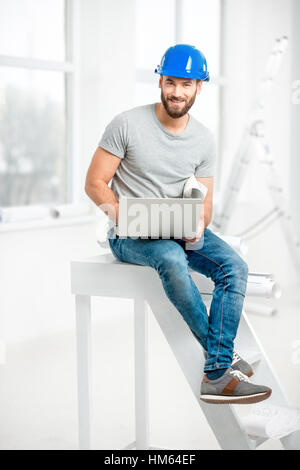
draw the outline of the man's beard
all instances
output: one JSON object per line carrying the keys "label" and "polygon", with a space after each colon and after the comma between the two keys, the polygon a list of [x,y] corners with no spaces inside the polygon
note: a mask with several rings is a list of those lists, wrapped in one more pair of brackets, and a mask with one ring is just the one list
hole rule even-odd
{"label": "man's beard", "polygon": [[179,118],[185,115],[190,109],[194,103],[196,98],[197,92],[196,90],[194,96],[193,95],[190,99],[190,100],[176,109],[176,107],[171,105],[173,104],[168,100],[170,99],[166,100],[163,94],[163,92],[161,89],[161,100],[166,111],[170,117],[175,118]]}

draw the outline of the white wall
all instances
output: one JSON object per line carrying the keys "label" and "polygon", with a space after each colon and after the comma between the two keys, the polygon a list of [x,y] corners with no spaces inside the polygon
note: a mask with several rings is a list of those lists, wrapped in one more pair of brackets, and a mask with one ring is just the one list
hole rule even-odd
{"label": "white wall", "polygon": [[[287,197],[290,197],[289,188],[290,171],[294,170],[290,167],[291,107],[291,68],[292,46],[291,42],[292,24],[292,0],[223,0],[225,40],[223,46],[224,53],[223,64],[226,83],[223,93],[223,113],[221,117],[223,130],[222,136],[223,146],[222,164],[219,176],[223,187],[226,182],[232,158],[237,149],[246,120],[256,95],[257,88],[269,53],[273,47],[275,39],[286,34],[290,40],[281,64],[280,71],[275,80],[266,107],[266,134],[277,169]],[[282,285],[296,281],[296,273],[286,246],[279,222],[275,222],[262,234],[248,242],[249,248],[247,259],[250,269],[256,271],[273,272]],[[253,154],[253,160],[249,167],[248,173],[238,198],[239,204],[233,215],[229,230],[233,234],[239,233],[274,207],[267,190],[262,168]]]}
{"label": "white wall", "polygon": [[[0,340],[15,341],[74,327],[74,305],[70,290],[69,262],[73,258],[89,256],[102,253],[96,242],[96,229],[93,223],[66,227],[9,232],[0,232],[0,278],[1,291],[0,304]],[[134,34],[134,0],[115,0],[111,2],[107,0],[80,0],[79,5],[79,41],[80,49],[78,57],[80,68],[79,111],[80,121],[78,127],[80,147],[79,189],[81,193],[79,199],[88,200],[84,192],[84,180],[88,166],[105,126],[116,113],[133,106],[135,77]]]}
{"label": "white wall", "polygon": [[135,0],[99,0],[81,0],[80,59],[81,91],[80,101],[81,115],[81,141],[82,181],[84,181],[86,170],[106,125],[117,113],[134,106],[135,88],[135,73],[136,69],[135,54]]}
{"label": "white wall", "polygon": [[291,196],[291,205],[297,224],[299,237],[300,235],[300,213],[299,209],[300,195],[300,186],[299,182],[300,166],[299,152],[300,144],[300,138],[299,134],[300,124],[300,54],[299,50],[300,46],[300,2],[297,0],[293,0],[292,31],[292,38],[293,42],[292,47],[292,54],[291,75],[292,85],[291,122],[290,137],[291,135],[291,170],[290,174]]}
{"label": "white wall", "polygon": [[[291,28],[292,0],[224,0],[225,38],[224,50],[225,54],[223,75],[225,75],[227,85],[224,90],[224,111],[223,120],[225,157],[222,168],[223,172],[222,177],[223,181],[229,165],[230,158],[237,148],[249,112],[255,99],[260,79],[263,74],[266,61],[276,38],[286,34],[291,39]],[[266,106],[266,115],[267,135],[275,159],[283,173],[284,181],[288,181],[289,167],[288,155],[289,157],[290,123],[289,115],[290,111],[291,69],[291,43],[287,48],[280,68],[280,72],[276,78]],[[256,181],[256,171],[251,169],[249,186]],[[248,200],[249,188],[245,188],[241,196]],[[258,189],[260,196],[264,193]]]}

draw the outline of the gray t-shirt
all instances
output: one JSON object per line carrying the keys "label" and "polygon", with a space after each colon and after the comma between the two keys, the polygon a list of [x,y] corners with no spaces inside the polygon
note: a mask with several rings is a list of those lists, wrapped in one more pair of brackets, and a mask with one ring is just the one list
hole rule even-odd
{"label": "gray t-shirt", "polygon": [[154,103],[133,108],[120,113],[108,124],[98,145],[104,149],[122,159],[111,182],[111,188],[118,201],[120,196],[131,197],[182,197],[183,187],[187,179],[193,174],[197,177],[209,177],[214,175],[215,151],[215,141],[211,131],[189,114],[189,120],[185,130],[178,134],[171,133],[162,125],[156,115]]}

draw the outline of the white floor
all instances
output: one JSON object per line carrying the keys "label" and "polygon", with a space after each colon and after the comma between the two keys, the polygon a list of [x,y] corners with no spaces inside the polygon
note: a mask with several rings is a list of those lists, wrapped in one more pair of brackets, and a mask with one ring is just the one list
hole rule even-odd
{"label": "white floor", "polygon": [[[0,365],[0,449],[77,449],[77,425],[75,332],[71,331],[51,337],[42,338],[9,346],[7,353],[6,364]],[[94,449],[121,449],[134,440],[133,327],[132,303],[128,300],[92,299],[93,315],[94,419]],[[151,444],[170,449],[219,449],[219,446],[187,384],[152,314],[149,319],[150,371]],[[285,289],[282,298],[275,302],[279,311],[274,317],[264,317],[253,315],[249,317],[271,360],[293,405],[300,408],[300,329],[299,294],[295,288]],[[258,449],[282,449],[280,442],[268,440]]]}

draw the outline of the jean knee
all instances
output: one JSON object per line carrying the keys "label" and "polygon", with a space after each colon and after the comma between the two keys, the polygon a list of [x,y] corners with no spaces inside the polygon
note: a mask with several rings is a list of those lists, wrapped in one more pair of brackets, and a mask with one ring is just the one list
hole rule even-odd
{"label": "jean knee", "polygon": [[235,291],[243,295],[245,295],[247,287],[248,273],[248,265],[241,257],[237,257],[234,261],[231,266],[230,270],[231,274],[228,280],[228,288],[233,291]]}
{"label": "jean knee", "polygon": [[156,267],[159,272],[167,272],[171,275],[179,276],[188,270],[188,262],[187,257],[184,251],[180,246],[176,245],[173,249],[168,249],[161,253],[159,259],[157,260]]}
{"label": "jean knee", "polygon": [[245,261],[245,260],[240,257],[239,258],[237,262],[235,267],[238,277],[243,280],[247,281],[248,277],[248,274],[249,270],[248,265]]}

